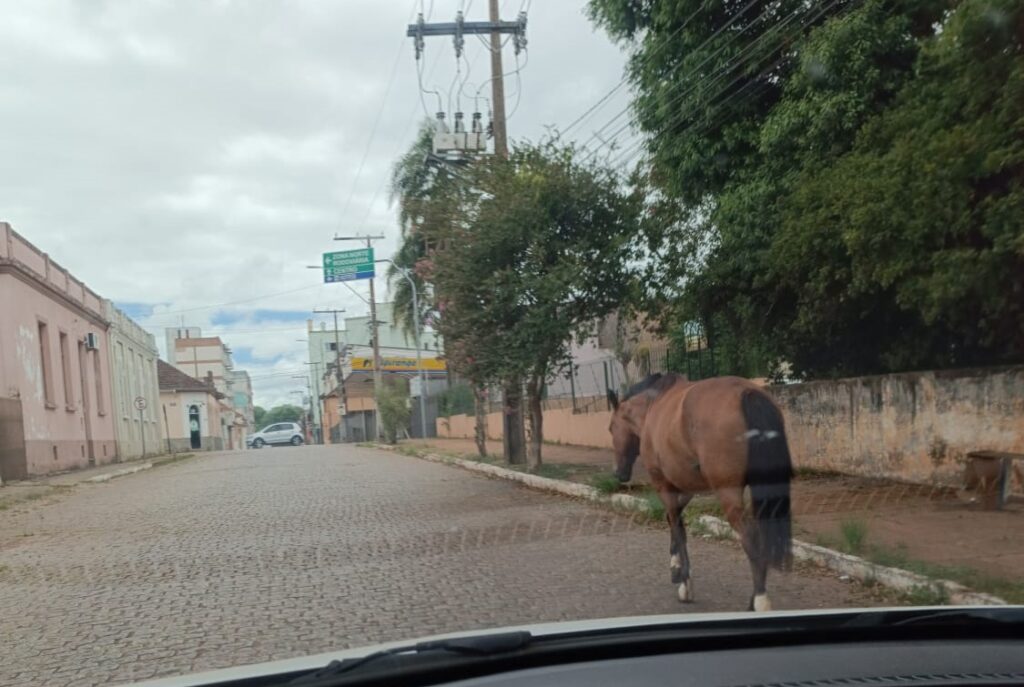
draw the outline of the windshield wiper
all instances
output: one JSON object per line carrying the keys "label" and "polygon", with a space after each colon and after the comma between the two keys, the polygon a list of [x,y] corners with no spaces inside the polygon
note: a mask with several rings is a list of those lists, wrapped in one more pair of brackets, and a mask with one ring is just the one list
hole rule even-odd
{"label": "windshield wiper", "polygon": [[362,657],[331,662],[324,667],[312,673],[300,677],[288,683],[294,685],[309,685],[340,676],[354,673],[384,659],[411,659],[414,663],[419,657],[443,655],[452,655],[464,657],[485,657],[510,653],[529,647],[534,638],[528,631],[511,632],[420,642],[412,645],[396,647],[372,653]]}

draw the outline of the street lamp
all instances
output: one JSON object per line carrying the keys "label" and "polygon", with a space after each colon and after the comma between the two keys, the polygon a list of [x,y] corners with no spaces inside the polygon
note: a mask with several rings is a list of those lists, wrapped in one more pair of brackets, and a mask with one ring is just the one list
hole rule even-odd
{"label": "street lamp", "polygon": [[419,314],[418,297],[416,285],[408,270],[399,266],[390,258],[376,259],[375,262],[385,262],[389,264],[408,281],[412,291],[413,309],[415,327],[414,331],[416,350],[416,358],[421,387],[419,396],[421,436],[424,441],[428,440],[426,426],[426,409],[425,398],[427,390],[425,377],[421,359],[421,326]]}

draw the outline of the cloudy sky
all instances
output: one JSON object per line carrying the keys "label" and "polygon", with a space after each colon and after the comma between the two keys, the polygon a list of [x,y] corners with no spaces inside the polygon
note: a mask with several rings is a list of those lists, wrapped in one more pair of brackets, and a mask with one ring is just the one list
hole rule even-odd
{"label": "cloudy sky", "polygon": [[[377,255],[391,255],[398,233],[386,186],[390,165],[410,142],[427,106],[433,113],[438,98],[420,93],[412,44],[404,29],[421,5],[419,0],[34,0],[5,4],[0,39],[0,217],[103,296],[111,298],[163,342],[163,328],[184,323],[222,337],[234,351],[236,366],[250,371],[260,406],[298,399],[288,393],[305,385],[292,374],[303,374],[305,321],[314,308],[341,307],[353,316],[367,313],[364,301],[342,284],[321,285],[318,271],[304,269],[325,251],[351,247],[330,240],[335,233],[385,234]],[[587,22],[580,0],[538,0],[529,5],[528,51],[506,85],[510,137],[538,139],[552,126],[565,127],[620,82],[625,55]],[[472,35],[458,73],[450,38],[427,39],[423,85],[441,92],[444,110],[459,109],[458,84],[464,80],[460,107],[468,112],[489,70],[488,50]],[[487,0],[425,0],[423,9],[436,21],[450,21],[461,6],[469,19],[486,19]],[[582,143],[626,105],[627,91],[622,89],[568,136]],[[526,0],[504,0],[502,18],[514,18]],[[511,44],[504,51],[507,72],[516,68]],[[387,284],[378,279],[378,300],[384,300]],[[353,281],[355,291],[365,296],[367,284]]]}

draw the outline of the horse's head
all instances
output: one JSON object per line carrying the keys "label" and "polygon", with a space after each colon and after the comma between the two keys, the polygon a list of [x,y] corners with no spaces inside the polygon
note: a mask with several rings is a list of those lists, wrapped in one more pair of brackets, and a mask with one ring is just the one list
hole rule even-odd
{"label": "horse's head", "polygon": [[622,483],[628,482],[631,478],[633,467],[640,450],[640,428],[642,424],[642,417],[638,417],[638,409],[636,399],[627,399],[620,402],[616,391],[608,390],[607,394],[609,403],[613,410],[609,428],[612,438],[612,442],[615,455],[615,476]]}
{"label": "horse's head", "polygon": [[676,383],[680,379],[677,375],[657,373],[649,376],[629,389],[621,401],[615,391],[608,389],[607,394],[608,402],[613,411],[609,427],[615,454],[615,475],[622,483],[630,481],[636,459],[640,452],[640,437],[648,409],[655,398],[666,388]]}

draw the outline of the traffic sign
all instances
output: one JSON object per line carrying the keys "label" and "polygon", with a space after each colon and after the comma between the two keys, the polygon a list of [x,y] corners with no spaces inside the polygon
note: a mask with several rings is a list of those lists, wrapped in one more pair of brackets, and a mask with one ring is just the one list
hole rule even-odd
{"label": "traffic sign", "polygon": [[374,251],[372,247],[353,250],[332,252],[323,254],[323,274],[324,282],[328,283],[373,278],[375,274],[374,263]]}
{"label": "traffic sign", "polygon": [[139,396],[134,399],[134,405],[137,410],[142,411],[147,407],[147,400],[143,397]]}

